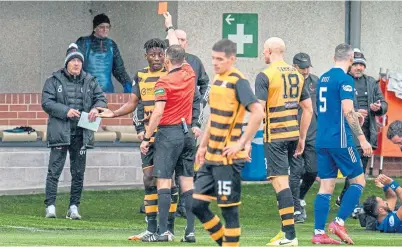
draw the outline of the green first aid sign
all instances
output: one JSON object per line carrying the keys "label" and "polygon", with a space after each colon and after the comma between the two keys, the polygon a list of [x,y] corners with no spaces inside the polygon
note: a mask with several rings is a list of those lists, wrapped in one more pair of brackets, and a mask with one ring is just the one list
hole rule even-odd
{"label": "green first aid sign", "polygon": [[258,57],[258,14],[244,13],[224,13],[223,16],[223,37],[233,41],[237,44],[237,57]]}

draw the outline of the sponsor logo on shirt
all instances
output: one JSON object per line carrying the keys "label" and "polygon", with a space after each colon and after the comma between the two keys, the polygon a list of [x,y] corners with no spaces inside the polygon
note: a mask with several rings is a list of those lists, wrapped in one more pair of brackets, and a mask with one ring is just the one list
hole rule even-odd
{"label": "sponsor logo on shirt", "polygon": [[344,91],[348,92],[352,92],[353,90],[352,86],[348,85],[343,85],[342,87]]}

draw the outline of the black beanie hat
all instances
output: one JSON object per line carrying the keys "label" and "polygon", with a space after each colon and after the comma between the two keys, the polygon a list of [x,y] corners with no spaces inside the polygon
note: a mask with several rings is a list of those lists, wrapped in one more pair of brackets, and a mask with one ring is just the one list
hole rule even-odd
{"label": "black beanie hat", "polygon": [[93,29],[94,29],[99,25],[103,23],[107,23],[110,24],[110,20],[109,20],[108,16],[103,13],[101,14],[100,14],[94,17],[93,22]]}
{"label": "black beanie hat", "polygon": [[363,53],[362,53],[360,49],[356,48],[354,50],[354,60],[353,65],[356,64],[362,64],[365,68],[366,66],[366,60]]}
{"label": "black beanie hat", "polygon": [[84,60],[84,57],[81,51],[80,51],[78,47],[75,43],[71,43],[68,48],[66,54],[65,62],[64,64],[66,68],[67,66],[67,65],[72,59],[76,58],[80,59],[83,64]]}

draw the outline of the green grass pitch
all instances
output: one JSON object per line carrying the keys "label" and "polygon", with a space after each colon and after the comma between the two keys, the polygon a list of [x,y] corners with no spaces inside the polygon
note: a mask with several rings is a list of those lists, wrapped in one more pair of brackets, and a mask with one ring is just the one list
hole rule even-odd
{"label": "green grass pitch", "polygon": [[[80,211],[83,217],[82,221],[73,221],[65,219],[65,215],[69,199],[68,194],[59,194],[57,202],[57,219],[44,219],[44,195],[6,196],[0,196],[0,244],[5,246],[16,245],[20,246],[24,245],[93,246],[121,246],[125,245],[138,246],[167,246],[187,246],[191,244],[184,244],[179,242],[184,230],[185,220],[181,218],[176,220],[175,241],[170,243],[145,243],[128,241],[127,237],[145,230],[146,225],[144,219],[144,214],[139,214],[138,210],[143,198],[143,190],[119,190],[115,191],[84,191]],[[278,232],[280,224],[274,191],[271,184],[248,184],[243,186],[242,203],[240,209],[242,233],[240,242],[241,246],[263,246]],[[348,219],[347,223],[348,229],[356,245],[371,246],[397,246],[402,244],[402,234],[389,234],[367,231],[360,227],[358,220]],[[308,218],[306,223],[296,225],[297,235],[301,246],[311,245],[314,221],[313,212],[313,201],[318,188],[317,182],[309,192],[306,199],[308,211]],[[196,236],[197,240],[196,246],[216,246],[197,220]],[[362,200],[373,194],[382,195],[382,191],[376,188],[372,181],[368,181]],[[334,203],[335,197],[334,195],[331,202],[331,213],[328,220],[332,220],[337,210]],[[335,195],[339,194],[343,184],[337,184]],[[212,205],[214,212],[219,212],[217,206]]]}

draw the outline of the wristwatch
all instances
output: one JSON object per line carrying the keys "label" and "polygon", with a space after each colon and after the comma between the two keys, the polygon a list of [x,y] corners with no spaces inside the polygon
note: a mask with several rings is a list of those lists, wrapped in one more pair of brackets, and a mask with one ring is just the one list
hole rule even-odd
{"label": "wristwatch", "polygon": [[144,135],[143,141],[149,142],[150,140],[150,138],[146,138]]}
{"label": "wristwatch", "polygon": [[166,28],[166,32],[167,32],[171,29],[174,30],[174,27],[172,26],[168,26],[170,27]]}

